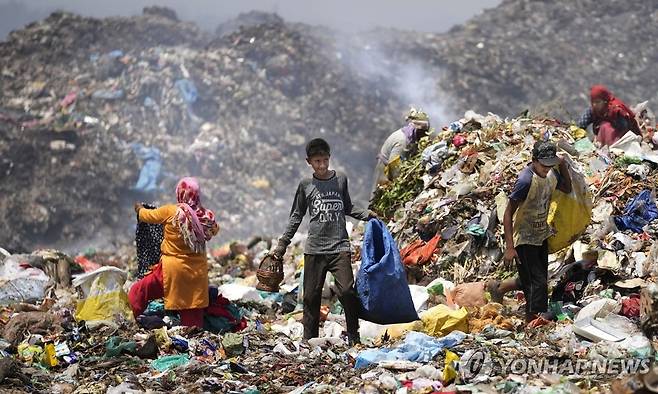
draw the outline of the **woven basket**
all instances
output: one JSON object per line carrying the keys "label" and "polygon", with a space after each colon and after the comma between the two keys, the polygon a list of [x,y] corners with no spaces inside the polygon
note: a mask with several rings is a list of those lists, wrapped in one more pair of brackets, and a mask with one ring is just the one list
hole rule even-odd
{"label": "woven basket", "polygon": [[256,273],[258,281],[257,289],[262,291],[273,292],[279,292],[279,286],[283,279],[283,260],[278,260],[268,255],[263,258]]}

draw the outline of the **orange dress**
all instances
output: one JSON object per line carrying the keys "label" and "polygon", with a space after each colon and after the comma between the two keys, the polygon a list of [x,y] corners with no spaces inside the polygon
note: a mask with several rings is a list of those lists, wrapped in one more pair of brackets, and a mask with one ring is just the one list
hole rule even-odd
{"label": "orange dress", "polygon": [[[161,245],[161,260],[163,276],[165,310],[177,310],[201,308],[207,307],[209,303],[208,284],[209,286],[207,257],[205,253],[194,253],[185,243],[173,221],[177,211],[177,205],[171,204],[155,209],[139,209],[139,220],[146,223],[155,224],[164,224],[164,239]],[[219,228],[216,223],[212,233],[215,235]]]}

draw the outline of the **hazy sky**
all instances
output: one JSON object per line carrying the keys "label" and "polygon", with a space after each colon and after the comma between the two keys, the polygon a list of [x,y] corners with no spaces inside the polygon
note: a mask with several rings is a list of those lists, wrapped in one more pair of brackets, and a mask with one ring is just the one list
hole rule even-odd
{"label": "hazy sky", "polygon": [[328,1],[304,0],[110,0],[0,0],[0,37],[5,37],[8,32],[21,27],[27,23],[44,17],[54,10],[61,9],[95,17],[139,14],[144,6],[157,4],[175,9],[182,20],[194,20],[204,28],[212,30],[220,23],[242,12],[253,10],[276,12],[288,21],[303,22],[311,24],[320,24],[351,31],[366,30],[378,26],[427,31],[443,31],[470,18],[485,9],[496,6],[501,0],[332,0]]}

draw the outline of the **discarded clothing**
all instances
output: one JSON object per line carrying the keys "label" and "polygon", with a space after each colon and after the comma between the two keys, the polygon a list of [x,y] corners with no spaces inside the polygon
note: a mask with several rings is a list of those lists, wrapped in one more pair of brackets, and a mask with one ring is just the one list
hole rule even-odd
{"label": "discarded clothing", "polygon": [[237,332],[243,330],[247,325],[247,321],[242,315],[240,309],[230,302],[219,293],[216,287],[209,287],[210,305],[205,309],[204,324],[204,329],[211,332],[221,334],[228,332]]}
{"label": "discarded clothing", "polygon": [[632,294],[627,298],[622,300],[621,314],[629,318],[639,318],[640,314],[640,294]]}
{"label": "discarded clothing", "polygon": [[440,234],[436,234],[428,243],[421,240],[418,240],[408,245],[400,252],[403,263],[407,266],[414,265],[421,265],[430,263],[441,239]]}
{"label": "discarded clothing", "polygon": [[[138,266],[137,278],[141,279],[148,273],[152,265],[157,264],[160,259],[160,247],[164,237],[164,226],[161,224],[151,224],[143,222],[138,222],[136,232],[136,247]],[[144,205],[144,208],[149,209],[154,209],[156,206],[148,205]]]}

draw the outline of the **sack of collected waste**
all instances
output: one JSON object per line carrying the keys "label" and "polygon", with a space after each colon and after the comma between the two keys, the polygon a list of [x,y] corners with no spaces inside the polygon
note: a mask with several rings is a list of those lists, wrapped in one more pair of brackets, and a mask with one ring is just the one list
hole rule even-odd
{"label": "sack of collected waste", "polygon": [[588,188],[587,184],[583,175],[574,170],[572,166],[568,166],[572,183],[572,191],[568,194],[558,190],[554,191],[552,195],[548,216],[548,222],[553,228],[555,232],[548,240],[549,253],[554,253],[570,245],[578,239],[583,233],[591,221],[592,217],[592,195]]}
{"label": "sack of collected waste", "polygon": [[406,274],[402,264],[398,248],[395,241],[383,222],[372,218],[367,224],[363,238],[362,249],[362,262],[357,277],[356,284],[361,306],[360,317],[369,321],[380,324],[408,323],[419,319],[415,309],[406,278]]}
{"label": "sack of collected waste", "polygon": [[83,298],[77,301],[75,320],[82,321],[101,321],[114,320],[115,317],[120,316],[127,320],[133,320],[133,315],[128,300],[126,292],[122,289],[127,277],[127,273],[119,268],[106,266],[94,271],[78,276],[73,281],[73,287],[79,287],[82,291]]}

